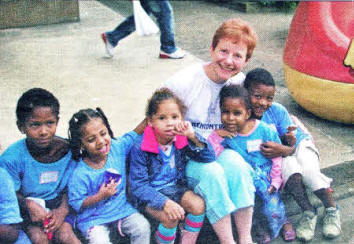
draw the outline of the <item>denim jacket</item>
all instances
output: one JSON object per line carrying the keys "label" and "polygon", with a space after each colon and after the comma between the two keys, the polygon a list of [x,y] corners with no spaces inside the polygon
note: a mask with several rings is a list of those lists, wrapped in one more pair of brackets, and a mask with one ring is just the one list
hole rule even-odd
{"label": "denim jacket", "polygon": [[[135,144],[130,151],[130,171],[129,175],[132,199],[134,203],[139,205],[143,204],[153,208],[161,210],[168,199],[169,198],[161,193],[150,184],[151,180],[156,178],[159,173],[163,163],[162,157],[159,153],[159,147],[152,127],[148,126],[144,131],[144,134],[138,138]],[[206,145],[204,148],[200,148],[188,141],[186,137],[177,135],[174,142],[175,149],[175,166],[178,172],[177,175],[177,184],[187,185],[185,174],[185,167],[190,158],[191,159],[200,162],[206,163],[215,161],[215,154],[212,147],[204,138],[197,134],[197,138]]]}

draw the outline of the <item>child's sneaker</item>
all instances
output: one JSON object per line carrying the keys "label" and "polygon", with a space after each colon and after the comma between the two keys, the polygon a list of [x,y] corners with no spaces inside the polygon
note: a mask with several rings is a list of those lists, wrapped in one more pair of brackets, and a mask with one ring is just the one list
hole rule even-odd
{"label": "child's sneaker", "polygon": [[339,236],[341,232],[341,227],[340,214],[339,210],[334,207],[330,207],[325,209],[325,215],[323,221],[323,235],[328,238],[334,238]]}
{"label": "child's sneaker", "polygon": [[299,223],[299,224],[296,230],[297,238],[303,241],[307,242],[313,239],[315,231],[315,229],[317,221],[317,215],[311,211],[309,210],[305,210],[307,211],[304,211]]}
{"label": "child's sneaker", "polygon": [[161,50],[160,51],[159,58],[166,59],[168,58],[173,59],[180,59],[184,57],[185,56],[185,52],[182,49],[178,48],[177,49],[175,52],[171,53],[167,53]]}
{"label": "child's sneaker", "polygon": [[107,39],[106,33],[102,33],[101,36],[102,39],[105,45],[106,50],[106,54],[110,57],[113,57],[114,53],[114,48]]}

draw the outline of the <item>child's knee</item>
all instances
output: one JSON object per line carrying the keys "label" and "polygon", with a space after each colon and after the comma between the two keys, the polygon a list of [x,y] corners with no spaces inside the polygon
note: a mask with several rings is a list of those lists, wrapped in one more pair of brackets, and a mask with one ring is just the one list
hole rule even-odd
{"label": "child's knee", "polygon": [[44,244],[49,243],[49,241],[46,235],[43,231],[35,230],[33,230],[29,232],[28,235],[30,239],[33,244]]}
{"label": "child's knee", "polygon": [[144,237],[148,239],[150,237],[151,233],[151,227],[149,221],[143,217],[142,218],[141,217],[137,223],[136,221],[136,223],[131,231],[131,235],[134,239],[134,237],[138,237],[140,238]]}
{"label": "child's knee", "polygon": [[97,244],[104,243],[111,244],[109,235],[109,231],[108,228],[102,225],[98,226],[94,226],[90,228],[86,234],[86,239],[87,239],[89,244]]}
{"label": "child's knee", "polygon": [[64,222],[60,228],[58,230],[56,234],[56,237],[60,243],[73,243],[71,242],[75,239],[78,239],[75,234],[72,227],[69,223],[65,222]]}
{"label": "child's knee", "polygon": [[162,225],[167,228],[173,228],[177,226],[179,221],[177,220],[172,220],[170,219],[166,216],[164,216],[161,221]]}
{"label": "child's knee", "polygon": [[204,213],[205,211],[205,203],[203,199],[203,198],[191,191],[187,191],[183,197],[181,201],[181,204],[184,209],[188,212],[194,215],[200,215]]}

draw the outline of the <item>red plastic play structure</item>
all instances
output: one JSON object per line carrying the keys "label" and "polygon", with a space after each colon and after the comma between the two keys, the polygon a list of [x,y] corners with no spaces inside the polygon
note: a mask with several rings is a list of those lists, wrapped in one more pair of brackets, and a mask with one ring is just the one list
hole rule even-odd
{"label": "red plastic play structure", "polygon": [[351,124],[354,123],[354,43],[353,39],[354,35],[354,2],[300,2],[292,20],[283,56],[285,78],[287,86],[291,94],[295,101],[307,110],[318,116],[328,119]]}

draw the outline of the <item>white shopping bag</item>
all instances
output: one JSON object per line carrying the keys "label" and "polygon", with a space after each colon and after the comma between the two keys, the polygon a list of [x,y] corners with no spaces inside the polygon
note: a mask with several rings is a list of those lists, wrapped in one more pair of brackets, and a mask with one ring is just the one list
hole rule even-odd
{"label": "white shopping bag", "polygon": [[159,31],[159,29],[142,7],[139,0],[133,0],[133,9],[135,25],[137,33],[142,36],[144,35],[148,35],[155,34]]}

